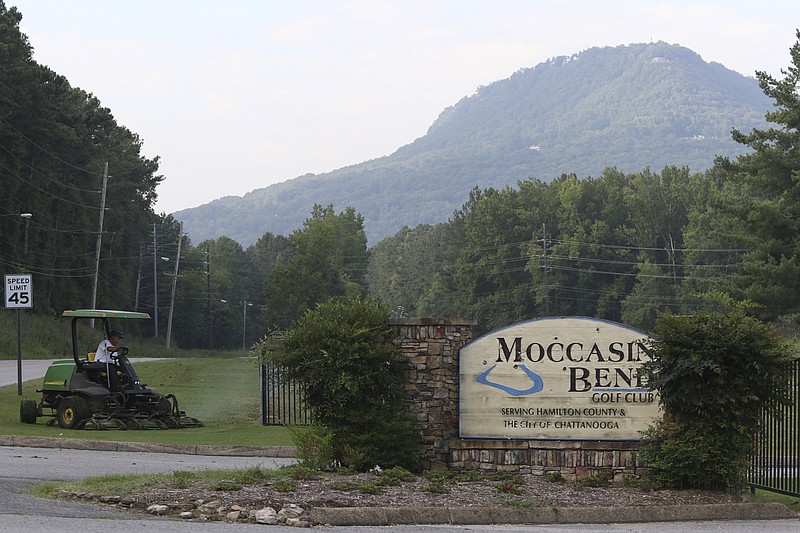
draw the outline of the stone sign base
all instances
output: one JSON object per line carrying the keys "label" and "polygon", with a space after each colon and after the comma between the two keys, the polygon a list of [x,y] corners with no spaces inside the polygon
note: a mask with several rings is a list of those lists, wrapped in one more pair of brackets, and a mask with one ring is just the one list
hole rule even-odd
{"label": "stone sign base", "polygon": [[416,431],[425,450],[427,468],[445,468],[490,471],[509,471],[544,475],[550,472],[559,472],[566,480],[601,474],[620,480],[628,475],[640,476],[641,472],[636,462],[639,441],[541,440],[458,439],[458,357],[460,348],[472,340],[471,327],[477,324],[474,320],[458,318],[404,318],[390,319],[390,325],[397,328],[402,350],[408,361],[406,372],[405,395],[408,407],[417,417]]}
{"label": "stone sign base", "polygon": [[601,474],[618,481],[623,480],[625,476],[641,476],[635,460],[639,441],[570,441],[470,439],[452,439],[448,442],[450,453],[449,468],[458,469],[502,472],[507,471],[540,475],[558,472],[566,479],[571,480]]}

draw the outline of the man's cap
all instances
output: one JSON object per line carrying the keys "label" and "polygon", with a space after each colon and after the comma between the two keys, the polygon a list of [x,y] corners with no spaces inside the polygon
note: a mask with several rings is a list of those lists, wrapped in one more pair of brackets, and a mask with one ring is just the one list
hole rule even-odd
{"label": "man's cap", "polygon": [[119,331],[117,330],[113,330],[109,332],[109,338],[113,336],[115,336],[119,338],[120,340],[124,339],[124,335]]}

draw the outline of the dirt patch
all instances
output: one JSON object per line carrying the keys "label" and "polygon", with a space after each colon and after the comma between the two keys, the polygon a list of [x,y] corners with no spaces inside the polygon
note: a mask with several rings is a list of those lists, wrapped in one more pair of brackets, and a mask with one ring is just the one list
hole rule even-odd
{"label": "dirt patch", "polygon": [[162,504],[177,510],[188,510],[209,502],[219,502],[218,508],[236,506],[249,510],[271,507],[278,510],[285,504],[296,504],[308,510],[314,507],[473,507],[502,506],[523,508],[528,507],[594,507],[717,504],[739,502],[743,500],[723,493],[692,490],[655,490],[619,483],[601,487],[583,486],[574,482],[550,482],[542,476],[516,475],[504,479],[487,477],[465,481],[451,481],[436,483],[424,477],[415,477],[398,485],[381,485],[383,479],[375,473],[349,475],[325,475],[321,478],[293,480],[282,479],[241,486],[234,482],[217,482],[215,487],[169,488],[151,490],[125,499],[123,503],[130,507],[143,509],[153,504]]}

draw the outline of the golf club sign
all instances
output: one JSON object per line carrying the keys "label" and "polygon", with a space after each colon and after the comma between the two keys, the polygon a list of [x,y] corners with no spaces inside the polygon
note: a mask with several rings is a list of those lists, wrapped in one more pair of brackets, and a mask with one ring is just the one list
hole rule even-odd
{"label": "golf club sign", "polygon": [[640,371],[641,364],[649,358],[645,350],[648,335],[624,325],[603,320],[578,317],[546,318],[518,323],[487,334],[462,347],[459,354],[459,383],[460,437],[467,438],[617,440],[635,440],[659,415],[657,395],[648,388],[645,377]]}

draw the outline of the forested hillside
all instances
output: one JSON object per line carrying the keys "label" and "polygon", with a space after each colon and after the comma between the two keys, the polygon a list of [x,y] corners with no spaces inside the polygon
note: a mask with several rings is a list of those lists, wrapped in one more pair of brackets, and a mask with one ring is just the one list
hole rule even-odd
{"label": "forested hillside", "polygon": [[515,187],[473,189],[468,200],[447,223],[406,228],[372,247],[367,278],[371,294],[393,304],[397,312],[417,316],[478,316],[481,332],[525,319],[543,316],[588,316],[620,321],[651,332],[659,312],[689,315],[731,301],[747,302],[750,312],[778,326],[784,333],[797,336],[800,331],[800,220],[798,216],[800,161],[800,30],[791,51],[791,65],[780,80],[758,71],[759,86],[774,105],[765,117],[770,127],[748,131],[733,130],[732,139],[749,150],[737,158],[720,158],[705,172],[693,173],[686,167],[668,166],[659,171],[622,172],[609,168],[596,178],[579,179],[574,175],[562,176],[549,183],[526,179]]}
{"label": "forested hillside", "polygon": [[571,172],[580,178],[599,175],[609,166],[624,172],[660,169],[667,165],[686,166],[697,173],[711,167],[716,155],[736,157],[746,148],[730,139],[733,126],[745,131],[762,126],[770,104],[754,79],[740,75],[716,63],[708,63],[690,49],[660,42],[616,47],[593,48],[574,55],[555,58],[484,87],[442,112],[425,136],[390,155],[319,175],[307,175],[251,192],[242,197],[226,197],[202,206],[174,213],[195,240],[225,235],[247,246],[268,231],[283,236],[298,228],[315,203],[343,209],[351,205],[363,216],[370,245],[408,225],[443,222],[465,202],[472,187],[504,187],[532,177],[547,182]]}

